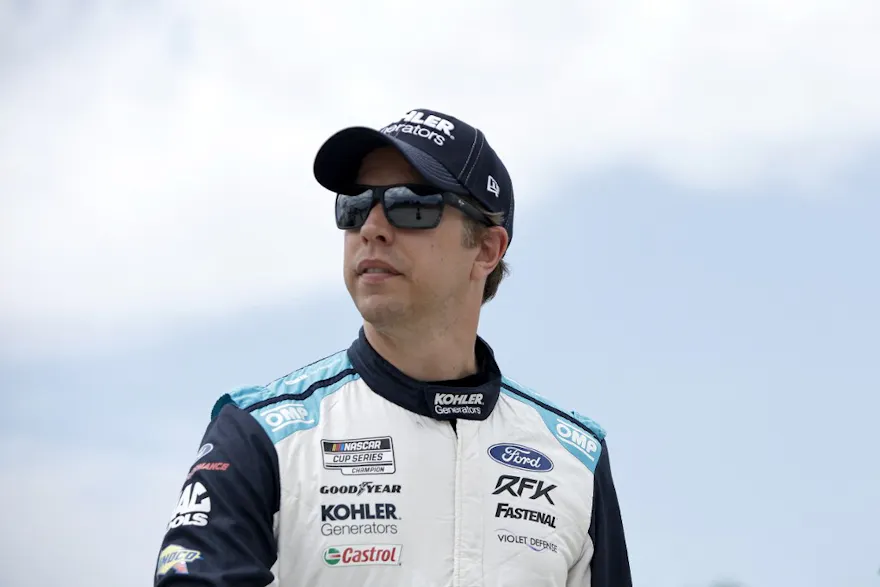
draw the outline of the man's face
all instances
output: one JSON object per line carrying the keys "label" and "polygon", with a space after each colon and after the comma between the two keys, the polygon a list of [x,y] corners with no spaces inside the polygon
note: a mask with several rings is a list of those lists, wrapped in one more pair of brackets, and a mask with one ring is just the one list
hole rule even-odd
{"label": "man's face", "polygon": [[[344,252],[344,277],[347,288],[364,320],[376,327],[403,325],[414,326],[423,321],[442,316],[452,316],[464,302],[468,292],[481,287],[474,283],[476,261],[480,254],[480,248],[465,248],[462,240],[464,215],[452,206],[445,207],[439,227],[427,230],[399,230],[388,222],[380,203],[372,208],[364,225],[360,229],[346,230]],[[392,147],[374,150],[362,161],[357,182],[364,185],[379,186],[406,183],[425,183],[417,171]]]}

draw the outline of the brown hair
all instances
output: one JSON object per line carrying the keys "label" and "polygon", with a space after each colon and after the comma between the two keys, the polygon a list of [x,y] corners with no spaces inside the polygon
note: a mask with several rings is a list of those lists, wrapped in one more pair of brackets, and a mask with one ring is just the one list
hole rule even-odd
{"label": "brown hair", "polygon": [[[502,258],[494,269],[487,277],[484,288],[482,303],[486,303],[495,297],[500,283],[511,272],[506,261]],[[462,245],[471,248],[478,246],[484,234],[488,227],[469,216],[465,216]],[[466,198],[468,202],[487,215],[492,222],[498,225],[503,223],[504,216],[503,212],[489,212],[482,206],[471,198]]]}

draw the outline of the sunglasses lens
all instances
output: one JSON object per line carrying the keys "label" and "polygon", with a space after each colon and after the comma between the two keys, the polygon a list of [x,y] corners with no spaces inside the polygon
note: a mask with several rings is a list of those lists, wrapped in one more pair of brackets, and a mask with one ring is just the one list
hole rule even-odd
{"label": "sunglasses lens", "polygon": [[395,227],[407,229],[422,229],[435,227],[439,222],[444,202],[443,195],[434,188],[426,188],[394,187],[386,191],[384,200],[387,217]]}
{"label": "sunglasses lens", "polygon": [[353,195],[343,194],[338,194],[336,201],[336,218],[337,226],[341,229],[353,229],[362,226],[366,220],[372,207],[373,201],[373,192],[368,190],[358,194]]}

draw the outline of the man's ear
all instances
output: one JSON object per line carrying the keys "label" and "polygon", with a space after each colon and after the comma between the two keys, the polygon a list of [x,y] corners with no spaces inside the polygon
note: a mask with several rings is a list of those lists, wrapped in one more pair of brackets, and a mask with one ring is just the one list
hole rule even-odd
{"label": "man's ear", "polygon": [[508,234],[504,228],[499,226],[492,226],[483,230],[480,236],[477,244],[479,251],[475,261],[474,267],[475,277],[484,278],[488,276],[495,268],[503,257],[507,249],[509,242]]}

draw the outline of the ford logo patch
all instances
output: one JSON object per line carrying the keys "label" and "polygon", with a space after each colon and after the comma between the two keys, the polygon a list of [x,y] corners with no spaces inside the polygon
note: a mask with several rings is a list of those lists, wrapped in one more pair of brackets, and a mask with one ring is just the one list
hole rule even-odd
{"label": "ford logo patch", "polygon": [[534,449],[522,445],[509,443],[502,443],[491,446],[488,450],[489,456],[495,461],[501,464],[512,468],[529,471],[544,472],[552,470],[554,466],[552,461],[544,454]]}

